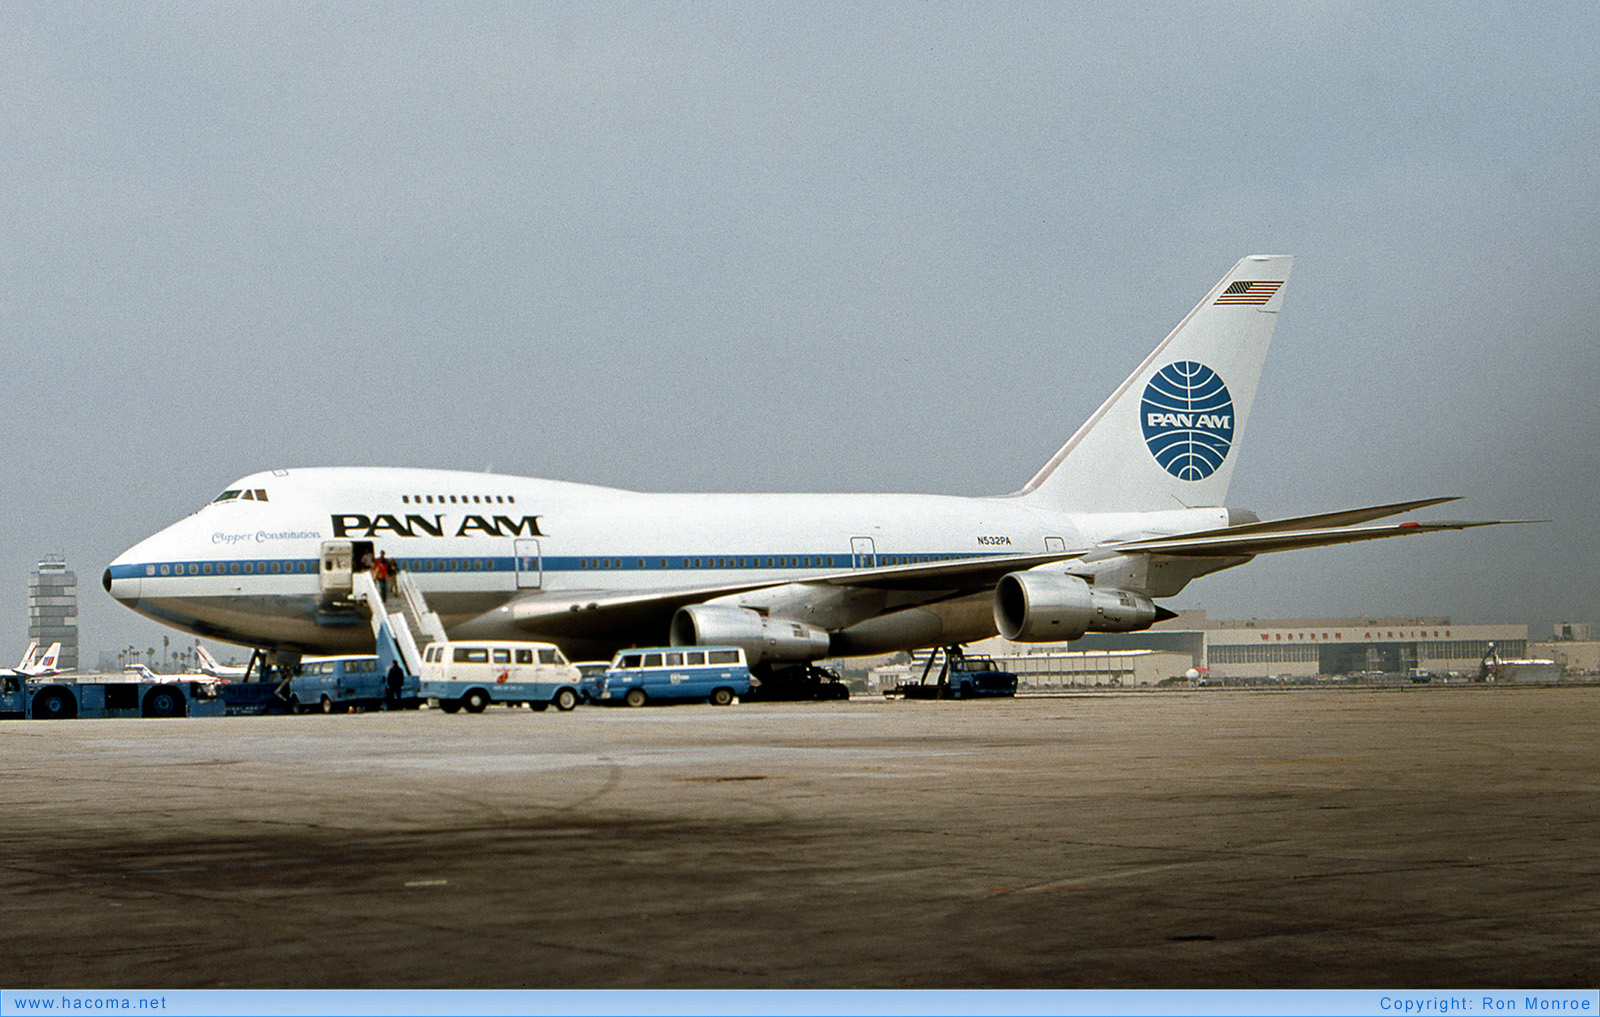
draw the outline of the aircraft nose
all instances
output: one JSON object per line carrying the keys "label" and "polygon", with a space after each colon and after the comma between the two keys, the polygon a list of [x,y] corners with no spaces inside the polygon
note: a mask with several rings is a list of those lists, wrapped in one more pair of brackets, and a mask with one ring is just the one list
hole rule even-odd
{"label": "aircraft nose", "polygon": [[108,594],[129,608],[137,607],[140,597],[141,578],[137,567],[123,563],[119,558],[106,568],[102,576],[102,585]]}

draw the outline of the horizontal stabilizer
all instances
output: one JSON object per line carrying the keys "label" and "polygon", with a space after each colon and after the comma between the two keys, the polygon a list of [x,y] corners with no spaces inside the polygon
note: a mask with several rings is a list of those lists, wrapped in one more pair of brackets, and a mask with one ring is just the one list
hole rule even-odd
{"label": "horizontal stabilizer", "polygon": [[1349,543],[1434,532],[1530,522],[1535,520],[1452,521],[1409,522],[1372,526],[1338,526],[1302,528],[1303,520],[1286,520],[1284,525],[1256,524],[1231,530],[1227,529],[1179,536],[1138,540],[1108,546],[1105,550],[1131,554],[1158,554],[1193,557],[1234,557]]}

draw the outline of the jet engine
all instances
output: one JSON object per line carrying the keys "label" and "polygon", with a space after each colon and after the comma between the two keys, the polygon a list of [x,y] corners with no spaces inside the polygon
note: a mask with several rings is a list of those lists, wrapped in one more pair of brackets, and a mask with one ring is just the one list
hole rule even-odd
{"label": "jet engine", "polygon": [[1001,635],[1010,640],[1022,642],[1046,642],[1075,640],[1088,632],[1127,632],[1145,629],[1156,621],[1173,615],[1160,609],[1146,596],[1114,588],[1096,588],[1078,576],[1047,572],[1019,572],[1005,575],[996,586],[993,609],[995,623]]}
{"label": "jet engine", "polygon": [[729,645],[742,647],[751,665],[764,661],[796,662],[817,660],[828,656],[830,641],[828,632],[812,624],[767,617],[749,609],[730,605],[700,604],[681,608],[675,613],[670,628],[670,641],[673,646]]}

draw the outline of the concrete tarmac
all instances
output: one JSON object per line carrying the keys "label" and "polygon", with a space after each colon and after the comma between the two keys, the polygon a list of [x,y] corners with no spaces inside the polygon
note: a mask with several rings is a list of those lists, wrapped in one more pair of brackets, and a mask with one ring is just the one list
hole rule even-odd
{"label": "concrete tarmac", "polygon": [[992,702],[886,702],[516,711],[134,721],[0,721],[4,825],[0,840],[0,983],[9,987],[1593,987],[1600,983],[1600,688],[1417,688],[1382,690],[1122,693]]}

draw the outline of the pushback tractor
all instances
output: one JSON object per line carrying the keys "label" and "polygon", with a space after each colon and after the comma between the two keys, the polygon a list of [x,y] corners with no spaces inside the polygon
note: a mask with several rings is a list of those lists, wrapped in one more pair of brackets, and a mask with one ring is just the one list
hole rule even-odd
{"label": "pushback tractor", "polygon": [[0,677],[0,714],[31,719],[112,718],[159,718],[223,716],[225,711],[220,682],[188,676],[133,676],[100,678],[63,676],[32,678],[11,675]]}

